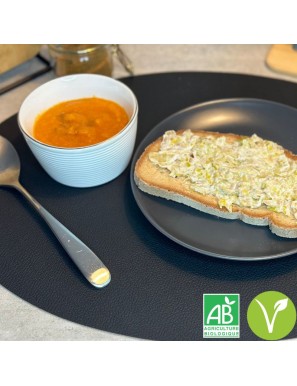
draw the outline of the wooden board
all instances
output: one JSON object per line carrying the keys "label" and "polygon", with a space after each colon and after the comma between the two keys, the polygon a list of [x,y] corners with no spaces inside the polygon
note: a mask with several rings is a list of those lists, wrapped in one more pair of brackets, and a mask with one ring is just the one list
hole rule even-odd
{"label": "wooden board", "polygon": [[294,49],[292,44],[281,44],[277,45],[273,45],[270,50],[267,56],[266,61],[267,66],[271,69],[277,72],[284,73],[291,75],[297,75],[297,49]]}
{"label": "wooden board", "polygon": [[0,44],[0,74],[10,70],[28,60],[34,57],[40,51],[41,45],[35,44]]}

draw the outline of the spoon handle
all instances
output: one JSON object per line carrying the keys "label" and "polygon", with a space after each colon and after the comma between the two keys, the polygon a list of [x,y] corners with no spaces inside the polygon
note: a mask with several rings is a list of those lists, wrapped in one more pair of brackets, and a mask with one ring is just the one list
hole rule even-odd
{"label": "spoon handle", "polygon": [[28,191],[18,182],[13,186],[21,193],[22,193],[37,211],[41,215],[71,258],[88,281],[94,286],[98,288],[101,288],[105,286],[110,282],[111,278],[110,272],[99,258],[78,238],[45,209],[40,204],[36,199],[32,197]]}

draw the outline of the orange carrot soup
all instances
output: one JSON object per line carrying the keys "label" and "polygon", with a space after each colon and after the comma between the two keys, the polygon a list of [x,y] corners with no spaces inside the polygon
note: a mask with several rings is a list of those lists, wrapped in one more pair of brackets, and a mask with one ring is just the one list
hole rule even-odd
{"label": "orange carrot soup", "polygon": [[118,104],[112,101],[94,97],[90,98],[85,98],[63,102],[52,107],[41,114],[36,119],[33,129],[33,136],[38,140],[46,144],[61,147],[81,147],[96,144],[105,140],[113,136],[122,130],[127,125],[129,118],[125,110]]}

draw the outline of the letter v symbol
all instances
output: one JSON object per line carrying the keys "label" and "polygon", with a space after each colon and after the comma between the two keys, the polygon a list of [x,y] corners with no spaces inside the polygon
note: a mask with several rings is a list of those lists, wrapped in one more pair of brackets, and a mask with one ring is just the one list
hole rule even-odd
{"label": "letter v symbol", "polygon": [[271,322],[270,322],[266,309],[262,303],[259,300],[255,299],[261,308],[265,318],[266,323],[268,330],[269,334],[273,332],[274,325],[278,312],[285,310],[287,306],[288,302],[288,298],[287,298],[277,301],[274,305],[274,313]]}

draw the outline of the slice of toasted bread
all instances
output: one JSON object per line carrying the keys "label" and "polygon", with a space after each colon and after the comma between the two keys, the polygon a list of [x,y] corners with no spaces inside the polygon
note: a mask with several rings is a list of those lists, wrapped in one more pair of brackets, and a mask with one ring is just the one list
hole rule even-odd
{"label": "slice of toasted bread", "polygon": [[[183,177],[172,177],[167,169],[154,164],[149,158],[149,154],[160,150],[163,137],[160,137],[146,148],[136,163],[134,173],[135,184],[143,191],[149,194],[178,202],[207,213],[228,219],[239,219],[249,224],[261,226],[268,226],[273,233],[281,237],[290,238],[297,238],[297,219],[292,215],[288,216],[283,213],[276,212],[263,205],[257,208],[245,207],[233,204],[231,210],[218,204],[218,200],[215,196],[202,194],[192,189]],[[228,142],[240,141],[245,137],[234,134],[227,134],[203,131],[194,131],[195,136],[211,136],[215,138],[224,136]],[[285,151],[285,156],[297,162],[297,156],[286,150]],[[176,134],[182,134],[185,130],[180,130]]]}

